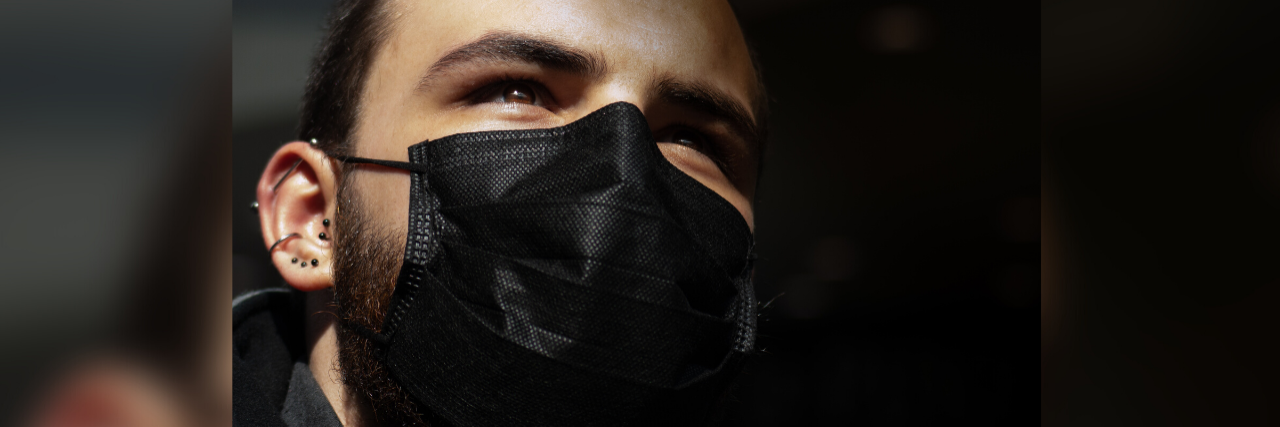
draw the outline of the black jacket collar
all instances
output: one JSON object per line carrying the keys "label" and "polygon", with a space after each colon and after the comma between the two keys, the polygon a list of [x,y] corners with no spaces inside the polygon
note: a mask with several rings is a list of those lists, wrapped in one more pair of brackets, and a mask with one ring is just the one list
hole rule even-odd
{"label": "black jacket collar", "polygon": [[299,420],[308,424],[339,425],[336,416],[306,367],[308,353],[305,346],[304,319],[304,294],[287,288],[270,288],[247,293],[233,299],[233,425],[244,427],[287,427],[298,424]]}

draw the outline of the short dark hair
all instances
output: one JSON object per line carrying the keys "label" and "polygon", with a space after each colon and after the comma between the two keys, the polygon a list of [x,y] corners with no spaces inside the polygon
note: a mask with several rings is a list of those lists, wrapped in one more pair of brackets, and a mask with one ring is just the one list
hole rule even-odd
{"label": "short dark hair", "polygon": [[377,50],[390,33],[391,22],[385,2],[381,0],[338,0],[327,21],[327,33],[313,62],[303,100],[302,113],[298,129],[298,139],[303,140],[316,139],[318,148],[333,156],[355,155],[350,142],[359,115],[362,91]]}
{"label": "short dark hair", "polygon": [[[328,19],[327,34],[313,63],[304,96],[302,114],[298,129],[298,140],[317,139],[317,147],[331,156],[355,156],[352,135],[359,116],[363,87],[377,51],[391,31],[391,14],[384,0],[338,0]],[[754,49],[747,43],[757,80],[753,111],[760,134],[758,159],[759,167],[763,168],[763,152],[767,137],[769,106],[760,63]]]}

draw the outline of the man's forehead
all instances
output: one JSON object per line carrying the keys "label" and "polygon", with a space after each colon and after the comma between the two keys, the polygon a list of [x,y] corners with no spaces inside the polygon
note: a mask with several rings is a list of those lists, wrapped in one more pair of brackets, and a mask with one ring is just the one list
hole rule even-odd
{"label": "man's forehead", "polygon": [[731,9],[725,1],[712,0],[640,1],[597,1],[575,0],[547,1],[460,1],[396,1],[391,4],[391,36],[387,44],[388,54],[378,56],[395,64],[380,64],[396,68],[401,72],[423,72],[436,60],[458,47],[497,32],[535,35],[579,50],[596,53],[607,61],[611,71],[623,73],[689,77],[707,81],[745,98],[751,96],[755,77],[745,43]]}

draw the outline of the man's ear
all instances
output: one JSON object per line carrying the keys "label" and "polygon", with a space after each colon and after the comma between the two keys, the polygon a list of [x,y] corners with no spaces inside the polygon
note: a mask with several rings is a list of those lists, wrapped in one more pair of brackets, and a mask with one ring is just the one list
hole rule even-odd
{"label": "man's ear", "polygon": [[331,228],[336,209],[336,176],[330,159],[321,151],[304,142],[291,142],[281,147],[270,160],[261,177],[257,187],[258,211],[265,245],[269,248],[271,259],[285,281],[298,290],[313,291],[333,286],[331,267],[332,253]]}

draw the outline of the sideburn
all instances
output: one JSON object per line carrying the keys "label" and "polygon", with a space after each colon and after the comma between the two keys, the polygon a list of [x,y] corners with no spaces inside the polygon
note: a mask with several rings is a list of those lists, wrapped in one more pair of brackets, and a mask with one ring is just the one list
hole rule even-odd
{"label": "sideburn", "polygon": [[[372,331],[380,331],[389,305],[402,262],[405,237],[402,229],[400,233],[375,223],[365,215],[360,196],[352,183],[353,174],[347,171],[341,179],[338,194],[338,211],[334,225],[334,297],[339,317],[346,322],[354,322]],[[371,409],[380,425],[426,425],[413,399],[390,376],[389,372],[378,357],[374,344],[364,336],[340,323],[337,332],[340,370],[348,393],[360,399]]]}

